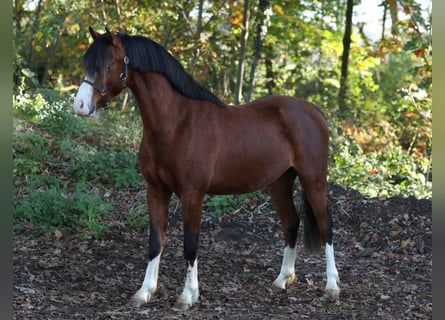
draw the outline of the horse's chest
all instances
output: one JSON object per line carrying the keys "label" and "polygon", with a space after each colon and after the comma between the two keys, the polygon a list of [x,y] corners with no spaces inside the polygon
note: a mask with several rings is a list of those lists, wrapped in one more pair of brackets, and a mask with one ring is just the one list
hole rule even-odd
{"label": "horse's chest", "polygon": [[142,173],[149,184],[160,183],[166,185],[170,185],[174,183],[174,178],[180,168],[179,160],[181,155],[177,153],[172,145],[167,143],[163,144],[154,144],[149,140],[143,139],[141,143],[139,154],[139,166]]}

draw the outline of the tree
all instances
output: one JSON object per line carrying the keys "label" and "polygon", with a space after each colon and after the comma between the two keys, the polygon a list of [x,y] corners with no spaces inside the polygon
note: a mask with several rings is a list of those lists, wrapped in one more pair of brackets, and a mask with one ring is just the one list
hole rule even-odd
{"label": "tree", "polygon": [[250,0],[244,0],[243,12],[242,25],[241,37],[239,53],[238,65],[237,76],[234,101],[235,105],[240,104],[242,96],[243,83],[244,75],[245,61],[247,41],[249,36],[249,30],[250,8]]}
{"label": "tree", "polygon": [[351,45],[352,23],[352,17],[354,2],[354,0],[347,0],[347,4],[345,22],[345,29],[343,39],[343,52],[342,57],[340,85],[339,94],[339,110],[344,113],[346,112],[346,100],[348,88],[348,77],[349,55]]}
{"label": "tree", "polygon": [[390,12],[391,20],[392,24],[391,25],[391,32],[392,36],[397,36],[399,32],[398,25],[398,9],[397,0],[386,0],[386,7],[388,7]]}
{"label": "tree", "polygon": [[270,0],[259,0],[258,11],[256,17],[256,31],[254,49],[254,57],[252,62],[248,85],[247,92],[246,102],[249,102],[251,99],[255,79],[255,75],[257,68],[257,66],[261,56],[263,46],[263,42],[267,32],[268,25],[270,21],[270,7]]}
{"label": "tree", "polygon": [[[352,0],[291,1],[287,0],[197,0],[156,1],[120,0],[95,1],[79,0],[14,0],[13,44],[14,95],[32,97],[43,92],[50,92],[53,98],[66,92],[74,93],[83,78],[82,56],[92,41],[86,28],[90,25],[102,32],[105,27],[133,35],[145,35],[164,46],[196,80],[213,91],[227,102],[236,104],[269,94],[297,95],[321,107],[329,120],[333,132],[345,132],[344,115],[354,120],[354,126],[366,127],[366,142],[362,137],[354,139],[366,150],[382,151],[391,144],[419,157],[430,159],[432,146],[431,131],[432,60],[431,14],[427,15],[419,0],[379,0],[383,21],[383,29],[380,41],[368,39],[361,24],[353,25],[352,17],[356,9]],[[112,107],[120,107],[122,100],[117,100]],[[129,105],[136,108],[135,102],[130,99]],[[333,141],[343,137],[333,135]],[[428,165],[431,160],[421,160]]]}

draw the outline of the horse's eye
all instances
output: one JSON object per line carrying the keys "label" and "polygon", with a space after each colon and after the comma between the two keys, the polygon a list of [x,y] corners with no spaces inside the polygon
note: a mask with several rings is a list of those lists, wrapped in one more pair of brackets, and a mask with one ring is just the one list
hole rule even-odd
{"label": "horse's eye", "polygon": [[111,73],[112,67],[112,63],[110,63],[107,68],[107,72],[110,73]]}

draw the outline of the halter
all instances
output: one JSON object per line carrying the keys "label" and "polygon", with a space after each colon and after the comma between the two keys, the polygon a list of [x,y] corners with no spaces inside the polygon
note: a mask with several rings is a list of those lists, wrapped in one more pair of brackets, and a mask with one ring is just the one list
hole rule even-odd
{"label": "halter", "polygon": [[[109,92],[117,85],[122,82],[124,88],[126,87],[126,83],[128,72],[128,68],[129,60],[128,56],[124,56],[123,60],[124,64],[123,70],[118,79],[117,79],[110,85],[107,88],[103,89],[98,86],[92,82],[88,80],[84,79],[82,83],[84,82],[92,86],[105,100],[105,104],[103,108],[108,110],[109,106]],[[91,112],[94,112],[94,107]]]}

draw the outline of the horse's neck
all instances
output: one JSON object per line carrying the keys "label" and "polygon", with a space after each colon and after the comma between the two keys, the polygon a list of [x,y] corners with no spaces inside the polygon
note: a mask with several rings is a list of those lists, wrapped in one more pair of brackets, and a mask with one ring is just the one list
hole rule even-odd
{"label": "horse's neck", "polygon": [[154,73],[136,73],[129,86],[133,93],[140,109],[144,129],[151,132],[155,131],[159,133],[164,130],[171,131],[171,127],[177,125],[177,119],[181,119],[181,115],[185,110],[180,107],[184,104],[181,100],[187,99],[174,90],[166,78],[160,74]]}

